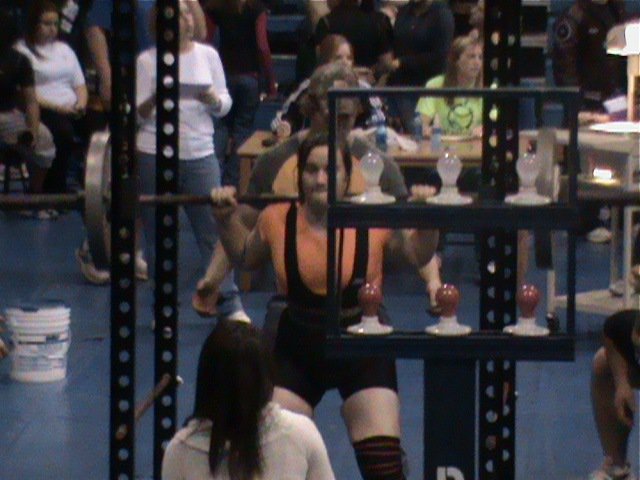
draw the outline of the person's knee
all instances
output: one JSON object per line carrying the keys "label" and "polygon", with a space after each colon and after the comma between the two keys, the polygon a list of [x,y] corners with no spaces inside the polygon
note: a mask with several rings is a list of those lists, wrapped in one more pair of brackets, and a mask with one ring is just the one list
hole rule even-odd
{"label": "person's knee", "polygon": [[605,349],[602,346],[596,353],[593,358],[592,367],[592,373],[595,378],[606,378],[611,376],[611,371],[609,366]]}

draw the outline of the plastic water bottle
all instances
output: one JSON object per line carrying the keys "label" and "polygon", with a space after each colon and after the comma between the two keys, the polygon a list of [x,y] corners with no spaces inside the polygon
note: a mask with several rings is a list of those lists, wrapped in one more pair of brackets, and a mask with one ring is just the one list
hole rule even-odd
{"label": "plastic water bottle", "polygon": [[376,123],[376,127],[375,136],[376,146],[382,151],[387,151],[387,130],[384,121],[379,119]]}
{"label": "plastic water bottle", "polygon": [[430,148],[433,153],[440,153],[442,149],[442,131],[439,119],[437,114],[434,119],[431,134],[431,143]]}
{"label": "plastic water bottle", "polygon": [[422,117],[419,112],[415,112],[413,122],[413,134],[414,140],[419,147],[421,146],[423,138],[423,130]]}

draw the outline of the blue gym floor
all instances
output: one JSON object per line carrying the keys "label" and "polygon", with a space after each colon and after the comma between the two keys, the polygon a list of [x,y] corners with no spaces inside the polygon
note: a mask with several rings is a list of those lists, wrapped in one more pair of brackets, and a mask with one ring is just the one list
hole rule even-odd
{"label": "blue gym floor", "polygon": [[[0,265],[0,309],[24,300],[61,299],[71,308],[72,338],[66,379],[55,383],[29,384],[10,380],[11,360],[0,361],[0,480],[79,479],[103,479],[108,477],[109,357],[109,288],[86,284],[73,256],[84,235],[79,216],[69,212],[55,221],[37,221],[0,213],[0,249],[3,253]],[[601,452],[591,414],[589,396],[589,372],[592,356],[599,344],[599,328],[604,317],[577,314],[579,336],[575,363],[521,363],[517,364],[516,466],[518,479],[582,479],[601,462]],[[213,323],[199,318],[190,308],[190,297],[197,278],[197,250],[190,231],[181,232],[180,271],[179,372],[186,383],[179,389],[178,422],[182,423],[192,407],[196,363],[200,345]],[[403,444],[408,455],[411,479],[422,479],[422,362],[399,360],[398,365],[402,410]],[[396,325],[417,329],[434,321],[425,314],[425,291],[415,274],[404,268],[386,274],[385,301]],[[461,321],[477,326],[477,268],[471,245],[458,246],[455,235],[443,251],[443,279],[458,285],[463,295],[459,315]],[[317,410],[316,420],[323,435],[338,479],[359,479],[353,454],[339,414],[339,396],[328,393]],[[136,364],[136,390],[138,401],[152,388],[153,336],[151,329],[151,288],[148,284],[139,284]],[[605,288],[608,271],[608,246],[594,245],[578,240],[578,289]],[[152,478],[152,416],[150,412],[140,422],[136,431],[136,478]],[[245,307],[257,326],[262,324],[270,281],[263,280],[264,287],[243,296]],[[635,431],[629,448],[632,465],[638,466],[638,443]],[[528,279],[544,289],[544,274],[533,267]],[[541,318],[545,308],[538,308]]]}

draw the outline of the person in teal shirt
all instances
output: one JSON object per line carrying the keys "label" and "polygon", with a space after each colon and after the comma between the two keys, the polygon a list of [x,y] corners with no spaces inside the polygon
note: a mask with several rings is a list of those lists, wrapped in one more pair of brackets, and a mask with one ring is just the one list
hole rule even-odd
{"label": "person in teal shirt", "polygon": [[[434,122],[438,122],[444,134],[451,135],[481,135],[483,99],[479,97],[423,97],[417,103],[416,109],[422,116],[425,135],[429,135]],[[469,35],[458,37],[453,41],[448,60],[445,74],[431,78],[426,84],[425,88],[482,88],[482,64],[483,60],[482,41],[474,29]]]}

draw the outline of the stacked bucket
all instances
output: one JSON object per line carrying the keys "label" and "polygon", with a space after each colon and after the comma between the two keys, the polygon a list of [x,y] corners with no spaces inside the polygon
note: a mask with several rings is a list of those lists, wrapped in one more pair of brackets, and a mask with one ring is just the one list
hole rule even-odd
{"label": "stacked bucket", "polygon": [[11,377],[16,380],[26,382],[47,382],[59,380],[66,378],[67,362],[67,354],[70,343],[70,309],[60,302],[48,301],[37,305],[27,304],[6,309],[5,313],[13,344]]}

